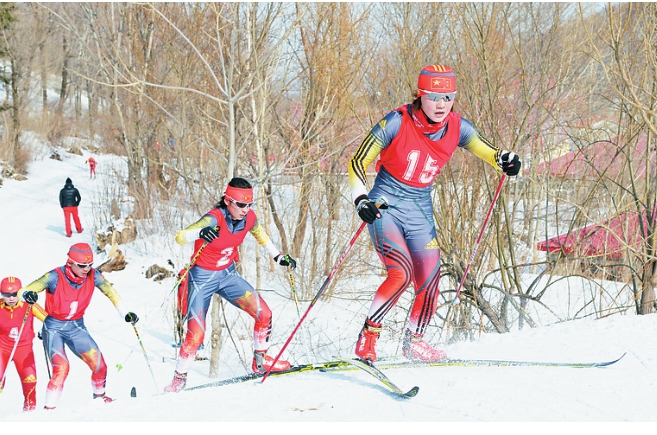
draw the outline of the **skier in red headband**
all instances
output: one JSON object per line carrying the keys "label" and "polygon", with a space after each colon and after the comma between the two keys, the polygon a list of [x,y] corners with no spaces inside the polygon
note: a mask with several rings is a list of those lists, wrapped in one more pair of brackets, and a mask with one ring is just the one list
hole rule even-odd
{"label": "skier in red headband", "polygon": [[[245,178],[235,177],[229,182],[224,195],[220,202],[196,222],[176,234],[176,243],[183,244],[194,242],[194,253],[191,257],[196,259],[188,274],[187,332],[181,347],[172,383],[165,388],[165,392],[179,392],[185,387],[188,371],[204,338],[206,326],[205,319],[213,295],[217,294],[233,305],[245,311],[255,320],[254,331],[254,355],[251,369],[256,373],[263,373],[270,369],[275,372],[287,370],[291,363],[279,359],[272,368],[273,358],[266,355],[268,349],[272,326],[272,313],[265,301],[251,285],[237,273],[234,262],[239,260],[238,249],[248,233],[252,234],[260,245],[264,247],[280,266],[296,268],[296,261],[288,255],[283,255],[274,245],[263,227],[259,224],[256,214],[251,208],[254,200],[252,186]],[[202,249],[201,254],[196,255]]]}

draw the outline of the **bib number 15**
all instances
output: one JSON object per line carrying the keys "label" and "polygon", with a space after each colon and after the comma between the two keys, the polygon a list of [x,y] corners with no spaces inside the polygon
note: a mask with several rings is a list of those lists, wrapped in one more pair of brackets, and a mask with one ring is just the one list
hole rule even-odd
{"label": "bib number 15", "polygon": [[[428,184],[432,182],[439,170],[437,163],[437,160],[433,159],[428,153],[427,155],[424,164],[420,173],[417,177],[417,181],[423,184]],[[409,181],[413,181],[416,170],[422,153],[418,150],[412,150],[407,156],[407,161],[408,163],[402,179]]]}

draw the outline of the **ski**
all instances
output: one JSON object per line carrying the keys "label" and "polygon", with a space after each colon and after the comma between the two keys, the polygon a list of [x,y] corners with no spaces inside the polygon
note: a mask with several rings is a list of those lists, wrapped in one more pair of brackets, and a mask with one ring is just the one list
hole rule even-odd
{"label": "ski", "polygon": [[336,358],[337,360],[354,366],[366,372],[374,377],[386,386],[394,393],[400,397],[409,398],[415,397],[419,391],[419,387],[415,386],[406,393],[397,386],[378,368],[372,364],[359,359]]}
{"label": "ski", "polygon": [[[269,376],[281,376],[291,374],[315,371],[320,371],[347,370],[351,369],[350,364],[345,362],[336,360],[337,361],[331,361],[319,363],[313,363],[297,365],[291,367],[287,370],[279,372],[271,372]],[[254,380],[264,377],[264,373],[250,373],[248,374],[218,381],[208,383],[186,388],[182,391],[188,391],[212,387],[216,387]]]}
{"label": "ski", "polygon": [[[354,371],[360,369],[366,371],[378,379],[394,392],[405,397],[414,397],[420,389],[416,386],[406,393],[400,389],[380,371],[386,369],[422,367],[484,367],[488,366],[505,367],[531,366],[540,367],[591,368],[609,366],[618,362],[624,357],[625,353],[618,358],[613,360],[600,362],[551,362],[475,359],[446,359],[435,362],[412,361],[394,357],[380,358],[375,367],[356,359],[339,358],[333,361],[296,365],[283,372],[271,372],[269,376],[277,376],[314,371],[333,372]],[[212,387],[216,387],[255,380],[262,378],[264,374],[249,373],[244,375],[185,388],[183,391],[188,391]]]}
{"label": "ski", "polygon": [[429,362],[405,360],[397,360],[399,361],[389,360],[376,365],[381,369],[417,367],[452,367],[486,366],[509,367],[526,366],[549,367],[584,368],[606,367],[616,363],[622,359],[625,355],[625,353],[618,358],[613,360],[598,362],[553,362],[531,361],[498,360],[460,359],[445,359],[434,362]]}

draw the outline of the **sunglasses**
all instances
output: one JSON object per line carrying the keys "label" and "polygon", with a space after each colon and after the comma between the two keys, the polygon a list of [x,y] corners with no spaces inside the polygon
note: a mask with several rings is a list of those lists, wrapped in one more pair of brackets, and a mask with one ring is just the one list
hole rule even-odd
{"label": "sunglasses", "polygon": [[2,297],[9,298],[13,297],[17,297],[18,293],[16,292],[14,293],[1,293],[2,295]]}
{"label": "sunglasses", "polygon": [[433,93],[425,94],[426,98],[430,100],[431,101],[438,102],[442,99],[445,99],[446,103],[454,100],[456,93],[457,92],[452,92],[454,93]]}
{"label": "sunglasses", "polygon": [[92,263],[88,263],[84,264],[73,262],[74,264],[80,268],[85,269],[85,268],[89,268],[93,265],[93,261]]}
{"label": "sunglasses", "polygon": [[245,203],[234,201],[231,202],[236,205],[238,208],[243,209],[249,207],[251,207],[253,203]]}

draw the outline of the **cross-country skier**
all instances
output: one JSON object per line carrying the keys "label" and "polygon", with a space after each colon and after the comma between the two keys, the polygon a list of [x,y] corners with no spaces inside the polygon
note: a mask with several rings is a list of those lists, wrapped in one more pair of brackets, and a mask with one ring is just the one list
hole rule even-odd
{"label": "cross-country skier", "polygon": [[[294,269],[297,262],[288,255],[283,255],[274,245],[252,209],[253,199],[253,190],[251,185],[245,178],[235,177],[230,181],[220,202],[196,222],[176,234],[176,242],[180,244],[195,242],[193,260],[196,256],[195,264],[189,269],[187,316],[187,332],[181,347],[172,383],[165,388],[165,392],[179,392],[185,387],[188,371],[204,338],[206,326],[205,319],[213,295],[218,294],[233,305],[245,311],[255,320],[254,331],[254,356],[251,369],[256,373],[266,372],[272,365],[274,359],[266,355],[272,328],[272,312],[265,301],[244,278],[239,275],[233,263],[239,260],[238,249],[248,233],[252,234],[260,245],[264,247],[279,265]],[[271,370],[275,372],[286,370],[290,367],[290,363],[279,359]],[[196,255],[202,249],[201,254]]]}
{"label": "cross-country skier", "polygon": [[36,316],[42,323],[46,316],[44,309],[38,304],[31,305],[19,300],[18,293],[22,285],[21,281],[15,277],[10,276],[3,279],[0,283],[1,300],[0,305],[0,379],[4,380],[0,386],[0,391],[4,389],[9,361],[11,356],[21,381],[24,399],[23,412],[35,411],[36,405],[36,386],[37,380],[36,365],[33,350],[34,329],[33,320]]}
{"label": "cross-country skier", "polygon": [[89,164],[90,175],[90,179],[93,178],[95,179],[96,177],[96,167],[97,163],[95,159],[92,157],[90,157],[84,162]]}
{"label": "cross-country skier", "polygon": [[[357,342],[355,353],[361,359],[372,362],[376,360],[375,348],[385,316],[395,305],[406,288],[413,282],[416,296],[411,308],[409,323],[404,335],[402,351],[405,357],[415,360],[436,361],[446,357],[445,352],[434,348],[423,340],[423,336],[437,308],[439,289],[440,250],[437,243],[431,195],[431,187],[436,176],[458,147],[465,149],[512,177],[519,173],[521,161],[515,153],[498,149],[487,141],[470,122],[452,110],[456,94],[455,76],[450,66],[430,65],[423,68],[419,76],[415,100],[390,112],[372,128],[350,161],[348,169],[351,194],[360,218],[367,223],[370,236],[376,251],[387,270],[387,277],[377,290]],[[379,159],[374,187],[368,192],[366,186],[366,169],[378,155]],[[387,202],[387,210],[377,209],[376,202]]]}
{"label": "cross-country skier", "polygon": [[105,394],[107,366],[98,346],[86,328],[83,317],[96,287],[111,301],[125,321],[134,325],[139,319],[135,313],[125,311],[121,303],[121,298],[115,289],[93,265],[94,257],[91,247],[86,243],[77,243],[70,247],[66,264],[50,271],[26,286],[21,293],[23,300],[30,304],[37,303],[38,293],[46,290],[45,308],[48,314],[44,322],[42,334],[48,357],[52,367],[52,377],[47,387],[44,409],[53,410],[59,401],[70,366],[65,349],[65,345],[92,370],[91,381],[94,399],[99,398],[106,402],[113,400]]}

